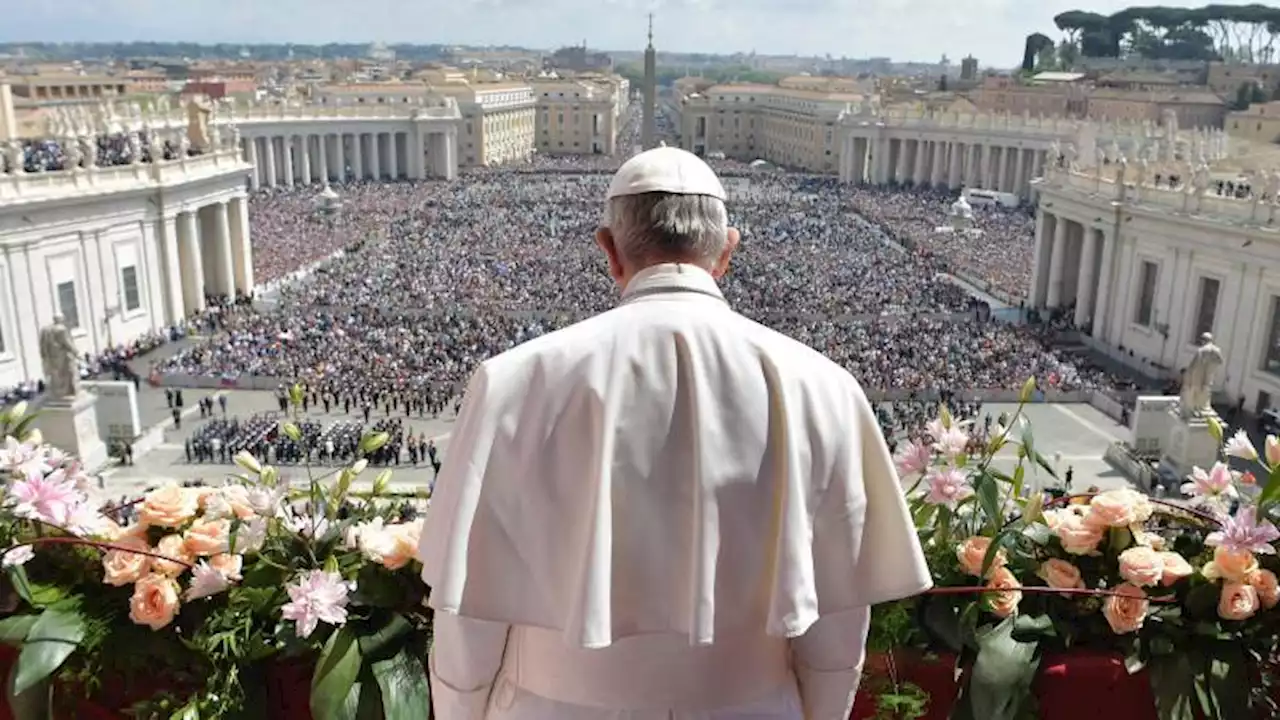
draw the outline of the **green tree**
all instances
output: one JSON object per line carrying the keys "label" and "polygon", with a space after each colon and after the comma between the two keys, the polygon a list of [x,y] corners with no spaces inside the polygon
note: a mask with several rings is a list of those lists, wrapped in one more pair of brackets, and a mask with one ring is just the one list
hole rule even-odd
{"label": "green tree", "polygon": [[1027,36],[1024,47],[1024,52],[1022,66],[1023,70],[1029,72],[1033,70],[1037,67],[1037,59],[1045,47],[1052,47],[1053,43],[1051,38],[1041,33],[1034,33]]}

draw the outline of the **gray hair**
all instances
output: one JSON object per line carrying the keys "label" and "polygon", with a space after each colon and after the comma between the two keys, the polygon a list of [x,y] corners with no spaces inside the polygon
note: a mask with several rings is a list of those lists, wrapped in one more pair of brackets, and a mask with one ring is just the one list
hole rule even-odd
{"label": "gray hair", "polygon": [[616,197],[608,201],[601,225],[610,230],[619,253],[629,261],[650,263],[663,261],[712,262],[723,252],[727,240],[728,218],[724,201],[710,196],[653,192],[642,194]]}

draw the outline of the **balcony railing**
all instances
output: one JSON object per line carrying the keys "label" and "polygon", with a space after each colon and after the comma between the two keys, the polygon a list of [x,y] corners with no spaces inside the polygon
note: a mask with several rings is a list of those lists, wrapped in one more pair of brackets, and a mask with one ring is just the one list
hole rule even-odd
{"label": "balcony railing", "polygon": [[122,165],[83,167],[56,171],[0,173],[0,206],[77,194],[95,194],[151,187],[162,187],[238,171],[247,171],[248,167],[237,149],[222,149],[184,158]]}

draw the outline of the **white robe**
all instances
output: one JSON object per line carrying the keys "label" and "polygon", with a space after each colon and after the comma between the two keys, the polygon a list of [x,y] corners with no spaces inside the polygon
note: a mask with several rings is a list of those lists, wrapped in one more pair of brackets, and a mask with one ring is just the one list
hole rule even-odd
{"label": "white robe", "polygon": [[[438,632],[431,664],[437,718],[847,718],[859,675],[869,605],[917,594],[932,583],[874,411],[856,381],[845,371],[802,344],[731,312],[709,273],[691,265],[662,264],[638,273],[619,307],[486,361],[472,379],[427,516],[420,549]],[[749,700],[711,708],[666,698],[659,665],[698,667],[698,657],[719,647],[769,648],[771,639],[787,644],[790,660],[785,682],[757,689]],[[575,673],[601,669],[586,689],[561,679],[558,698],[531,692],[514,659],[512,637],[538,639],[543,656],[577,666]],[[597,687],[613,685],[620,698],[615,704]],[[639,697],[627,694],[628,685],[653,685]],[[559,635],[561,650],[546,644],[547,633]],[[725,692],[739,701],[748,697],[739,689]],[[704,685],[733,685],[731,676]]]}

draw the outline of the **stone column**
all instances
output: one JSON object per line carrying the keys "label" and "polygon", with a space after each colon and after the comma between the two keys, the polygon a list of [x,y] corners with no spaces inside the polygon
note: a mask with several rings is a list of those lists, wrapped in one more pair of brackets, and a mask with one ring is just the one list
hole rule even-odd
{"label": "stone column", "polygon": [[284,136],[281,138],[282,148],[282,155],[284,175],[284,185],[292,188],[295,184],[295,160],[293,136]]}
{"label": "stone column", "polygon": [[188,211],[178,214],[177,224],[184,307],[184,315],[189,315],[204,309],[205,301],[204,273],[196,211]]}
{"label": "stone column", "polygon": [[898,152],[895,165],[893,180],[899,183],[905,182],[908,178],[909,169],[908,146],[909,140],[902,139],[898,141]]}
{"label": "stone column", "polygon": [[958,189],[963,182],[962,171],[962,144],[957,142],[951,142],[950,159],[948,169],[948,174],[949,178],[948,183],[949,189],[954,190]]}
{"label": "stone column", "polygon": [[456,128],[450,126],[446,132],[445,150],[446,152],[446,171],[445,180],[452,181],[456,179],[458,168],[458,145]]}
{"label": "stone column", "polygon": [[363,134],[359,133],[353,133],[351,137],[352,143],[352,169],[355,180],[363,180],[366,176],[364,163],[363,144]]}
{"label": "stone column", "polygon": [[914,185],[918,185],[922,184],[926,176],[926,161],[928,153],[925,141],[921,140],[912,141],[914,160],[914,165],[911,179]]}
{"label": "stone column", "polygon": [[404,167],[401,160],[400,147],[400,133],[396,132],[388,133],[388,151],[389,157],[390,175],[392,179],[398,180],[404,172]]}
{"label": "stone column", "polygon": [[217,292],[234,299],[236,295],[236,285],[234,275],[234,265],[228,203],[223,201],[214,204],[214,244],[216,267],[216,275],[218,283]]}
{"label": "stone column", "polygon": [[1017,194],[1016,181],[1014,177],[1017,148],[1005,147],[1001,149],[1000,157],[1001,159],[1001,191],[1004,192]]}
{"label": "stone column", "polygon": [[159,243],[163,260],[165,321],[171,325],[176,324],[184,318],[185,314],[183,295],[182,273],[178,247],[178,218],[174,216],[163,216],[158,224]]}
{"label": "stone column", "polygon": [[1060,307],[1065,269],[1066,232],[1068,220],[1059,214],[1056,218],[1053,240],[1053,245],[1050,260],[1050,278],[1047,293],[1047,299],[1046,306],[1050,308]]}
{"label": "stone column", "polygon": [[981,183],[981,170],[980,166],[981,152],[980,146],[976,144],[969,144],[968,151],[965,167],[965,175],[966,179],[964,184],[970,187],[978,187]]}
{"label": "stone column", "polygon": [[300,165],[302,180],[301,184],[308,185],[312,183],[313,179],[310,155],[312,135],[302,135],[298,137],[300,153]]}
{"label": "stone column", "polygon": [[375,132],[369,134],[370,144],[369,152],[370,174],[375,181],[381,180],[382,176],[380,133]]}
{"label": "stone column", "polygon": [[316,138],[316,142],[320,142],[320,182],[328,186],[329,182],[329,135],[322,135]]}
{"label": "stone column", "polygon": [[1110,327],[1112,282],[1115,248],[1105,231],[1098,230],[1098,250],[1101,254],[1101,263],[1097,286],[1096,301],[1093,306],[1093,337],[1106,342],[1106,335]]}
{"label": "stone column", "polygon": [[1015,166],[1015,192],[1021,197],[1026,197],[1028,188],[1028,181],[1025,164],[1026,156],[1026,150],[1020,147],[1017,151]]}
{"label": "stone column", "polygon": [[249,182],[251,190],[258,190],[260,186],[260,178],[261,168],[258,160],[257,145],[256,138],[249,137],[244,139],[246,160],[253,168],[249,175]]}
{"label": "stone column", "polygon": [[1043,267],[1046,247],[1051,244],[1050,238],[1046,237],[1045,230],[1049,213],[1041,209],[1036,215],[1036,226],[1034,238],[1034,253],[1032,267],[1032,282],[1027,305],[1032,308],[1043,308],[1047,300],[1048,277]]}
{"label": "stone column", "polygon": [[1094,316],[1096,297],[1094,270],[1098,249],[1097,230],[1088,226],[1084,227],[1083,246],[1080,265],[1077,276],[1077,296],[1074,320],[1077,328],[1084,327]]}
{"label": "stone column", "polygon": [[267,187],[274,187],[277,185],[276,162],[274,147],[274,139],[271,135],[263,138],[265,160],[264,164],[265,174],[265,183]]}
{"label": "stone column", "polygon": [[337,160],[336,177],[342,183],[346,183],[348,178],[347,166],[349,155],[347,147],[347,134],[343,133],[337,133],[334,137],[334,147]]}
{"label": "stone column", "polygon": [[945,161],[947,150],[945,141],[935,141],[933,144],[933,163],[930,182],[935,187],[940,186],[943,181],[943,173],[945,169]]}
{"label": "stone column", "polygon": [[247,198],[243,196],[236,196],[229,202],[229,214],[231,241],[231,252],[235,285],[241,292],[247,295],[252,293],[255,285]]}

